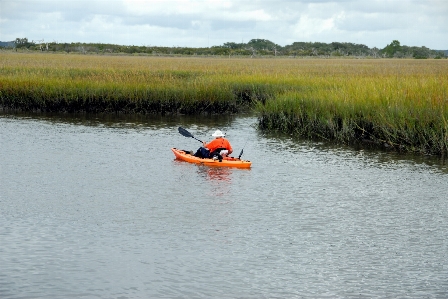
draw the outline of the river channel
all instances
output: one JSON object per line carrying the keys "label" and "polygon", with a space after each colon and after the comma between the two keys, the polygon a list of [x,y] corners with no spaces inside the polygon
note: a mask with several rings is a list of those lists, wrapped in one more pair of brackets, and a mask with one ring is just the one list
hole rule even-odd
{"label": "river channel", "polygon": [[[3,112],[0,117],[0,298],[448,298],[448,166],[443,159],[332,145],[261,132],[257,128],[257,119],[254,115],[195,117],[127,116],[10,114]],[[236,155],[244,148],[243,158],[253,161],[252,169],[210,168],[175,160],[170,147],[195,150],[201,145],[196,139],[183,137],[177,130],[180,125],[200,140],[209,140],[216,128],[226,132]]]}

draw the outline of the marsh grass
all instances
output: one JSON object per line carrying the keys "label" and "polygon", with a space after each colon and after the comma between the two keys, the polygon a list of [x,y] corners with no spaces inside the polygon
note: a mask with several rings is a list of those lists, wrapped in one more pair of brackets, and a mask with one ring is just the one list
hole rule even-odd
{"label": "marsh grass", "polygon": [[182,114],[235,113],[253,106],[258,113],[260,129],[277,130],[311,138],[321,138],[344,143],[359,143],[386,146],[401,150],[444,155],[448,154],[448,60],[422,60],[286,59],[171,58],[123,56],[125,57],[48,54],[22,54],[0,53],[0,106],[4,109],[40,111]]}
{"label": "marsh grass", "polygon": [[251,106],[253,102],[274,93],[269,91],[269,85],[262,84],[251,77],[243,81],[235,77],[232,67],[218,60],[210,64],[197,59],[166,59],[134,57],[110,57],[55,55],[22,55],[0,54],[1,107],[5,108],[34,111],[101,112],[182,114],[209,113],[234,113]]}
{"label": "marsh grass", "polygon": [[[362,73],[346,73],[342,76],[323,76],[316,80],[312,79],[302,84],[307,87],[300,92],[293,91],[282,94],[262,105],[258,104],[260,128],[281,131],[311,138],[321,138],[347,144],[360,143],[384,146],[404,151],[446,155],[448,151],[448,78],[447,65],[416,65],[417,69],[406,69],[409,65],[394,61],[403,64],[397,73],[388,69],[378,74]],[[407,61],[412,65],[413,61]]]}

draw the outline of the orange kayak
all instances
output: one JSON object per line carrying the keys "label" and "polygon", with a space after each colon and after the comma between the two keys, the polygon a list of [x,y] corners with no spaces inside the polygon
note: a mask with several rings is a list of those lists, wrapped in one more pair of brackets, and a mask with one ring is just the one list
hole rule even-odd
{"label": "orange kayak", "polygon": [[208,158],[202,158],[196,157],[190,154],[185,153],[185,151],[174,148],[170,148],[173,152],[177,159],[191,163],[200,164],[210,166],[226,167],[249,168],[251,167],[251,162],[247,160],[242,160],[237,158],[231,157],[224,157],[222,161],[215,160]]}

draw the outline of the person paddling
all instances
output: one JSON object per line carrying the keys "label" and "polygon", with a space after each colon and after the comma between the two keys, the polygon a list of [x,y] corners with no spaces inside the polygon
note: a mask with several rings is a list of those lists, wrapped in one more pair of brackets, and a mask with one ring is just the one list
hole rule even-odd
{"label": "person paddling", "polygon": [[222,158],[226,156],[232,154],[233,150],[229,141],[225,138],[225,134],[223,134],[220,130],[216,130],[212,135],[215,139],[208,143],[203,141],[203,147],[199,148],[194,155],[198,157],[205,158],[216,158],[222,161]]}

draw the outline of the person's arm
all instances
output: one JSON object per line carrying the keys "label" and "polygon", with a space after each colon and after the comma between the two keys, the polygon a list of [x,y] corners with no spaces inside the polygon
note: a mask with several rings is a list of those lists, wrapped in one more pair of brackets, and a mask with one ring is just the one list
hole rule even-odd
{"label": "person's arm", "polygon": [[228,147],[228,155],[230,155],[233,151],[232,146],[231,146],[229,141],[227,141]]}

